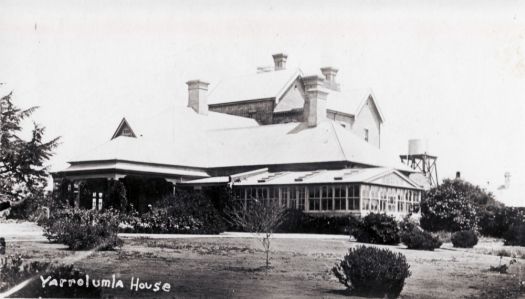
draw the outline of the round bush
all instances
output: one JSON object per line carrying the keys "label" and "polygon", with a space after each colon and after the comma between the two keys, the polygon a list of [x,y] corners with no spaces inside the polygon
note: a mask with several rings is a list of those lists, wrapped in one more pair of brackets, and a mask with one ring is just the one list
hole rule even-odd
{"label": "round bush", "polygon": [[72,250],[80,250],[96,248],[99,250],[111,250],[122,245],[123,242],[117,237],[118,227],[118,214],[114,211],[110,210],[102,211],[75,209],[69,208],[68,209],[58,210],[53,213],[50,218],[39,223],[43,226],[45,237],[52,242],[62,243],[68,246]]}
{"label": "round bush", "polygon": [[397,222],[393,217],[383,214],[370,213],[365,217],[362,220],[358,225],[357,230],[353,232],[354,237],[356,238],[358,242],[377,244],[397,245],[400,242],[399,229]]}
{"label": "round bush", "polygon": [[465,230],[463,231],[459,231],[453,234],[451,238],[452,243],[454,247],[465,248],[471,248],[475,246],[478,242],[478,238],[474,231],[469,230]]}
{"label": "round bush", "polygon": [[525,246],[525,223],[521,221],[518,220],[511,224],[508,229],[504,234],[503,236],[505,241],[504,240],[504,245]]}
{"label": "round bush", "polygon": [[488,201],[487,195],[480,188],[462,180],[444,180],[442,184],[425,192],[421,204],[421,225],[425,230],[434,232],[442,230],[453,232],[463,230],[475,229],[478,221],[478,217],[476,209],[477,204]]}
{"label": "round bush", "polygon": [[397,298],[403,289],[405,281],[411,274],[409,270],[410,267],[404,255],[400,253],[394,253],[387,249],[381,249],[372,247],[358,246],[360,247],[350,249],[347,255],[337,264],[332,269],[332,271],[339,281],[349,289],[353,294],[363,296],[375,296],[384,297],[385,294],[390,298]]}
{"label": "round bush", "polygon": [[422,230],[416,227],[410,231],[406,231],[401,234],[401,241],[410,249],[428,250],[432,251],[436,248],[438,248],[443,244],[438,238],[434,237],[429,233]]}

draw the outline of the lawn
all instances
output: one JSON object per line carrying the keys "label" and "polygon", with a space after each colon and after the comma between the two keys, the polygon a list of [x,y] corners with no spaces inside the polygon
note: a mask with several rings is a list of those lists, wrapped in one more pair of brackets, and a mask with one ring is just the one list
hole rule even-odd
{"label": "lawn", "polygon": [[[125,289],[103,289],[103,294],[123,298],[131,296],[192,298],[197,297],[227,298],[236,297],[265,298],[348,298],[343,287],[331,274],[330,270],[336,261],[344,255],[348,248],[361,245],[348,239],[303,239],[281,238],[272,240],[271,270],[267,273],[264,268],[264,255],[258,240],[253,238],[214,238],[172,239],[126,238],[121,250],[105,252],[74,252],[66,250],[63,245],[49,243],[42,240],[8,240],[7,253],[20,253],[27,259],[41,260],[73,263],[94,278],[107,278],[114,274],[125,282]],[[405,254],[411,267],[412,275],[406,282],[401,298],[455,298],[476,297],[503,298],[508,291],[514,289],[521,280],[525,262],[521,257],[525,251],[517,247],[503,247],[502,242],[492,239],[482,239],[474,249],[455,249],[448,242],[434,252],[405,249],[404,245],[383,247]],[[129,290],[129,282],[132,276],[142,281],[170,283],[170,292],[141,291],[133,293]],[[509,274],[501,274],[487,271],[490,266],[497,266],[501,260],[497,255],[501,248],[518,255],[518,263],[511,266]],[[503,257],[502,262],[509,263],[510,257]]]}

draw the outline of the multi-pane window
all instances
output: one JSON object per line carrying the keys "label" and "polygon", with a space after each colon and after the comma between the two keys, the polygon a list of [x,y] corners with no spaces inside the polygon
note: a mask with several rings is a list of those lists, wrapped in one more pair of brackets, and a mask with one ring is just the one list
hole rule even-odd
{"label": "multi-pane window", "polygon": [[370,189],[371,189],[370,194],[370,210],[373,211],[379,211],[379,203],[380,199],[379,188],[376,186],[371,186]]}
{"label": "multi-pane window", "polygon": [[322,200],[322,210],[324,211],[328,211],[332,210],[333,204],[332,187],[330,186],[322,186],[321,188],[322,192],[322,196],[321,194]]}
{"label": "multi-pane window", "polygon": [[302,211],[306,210],[305,209],[306,194],[306,190],[305,187],[298,187],[296,191],[297,201],[297,208]]}
{"label": "multi-pane window", "polygon": [[337,210],[346,210],[346,186],[337,185],[335,186],[334,187],[334,202],[335,206],[334,209]]}
{"label": "multi-pane window", "polygon": [[379,210],[382,212],[385,212],[387,207],[387,197],[388,189],[383,187],[380,187],[380,206]]}
{"label": "multi-pane window", "polygon": [[[345,185],[300,186],[300,185],[280,187],[256,187],[234,188],[231,195],[236,199],[245,199],[250,207],[251,205],[250,201],[257,199],[266,204],[272,203],[275,204],[279,203],[285,207],[304,211],[307,205],[309,211],[356,211],[365,210],[373,212],[400,213],[419,212],[419,206],[421,198],[421,192],[418,190],[413,190],[401,188],[353,184]],[[103,206],[103,193],[93,193],[92,204],[92,209],[101,209]]]}
{"label": "multi-pane window", "polygon": [[359,185],[349,185],[348,188],[348,209],[351,210],[360,210],[359,189]]}
{"label": "multi-pane window", "polygon": [[309,206],[308,206],[310,211],[316,211],[320,210],[320,204],[321,192],[321,188],[318,186],[312,186],[310,187],[309,188]]}
{"label": "multi-pane window", "polygon": [[268,188],[269,199],[268,203],[272,205],[275,204],[277,204],[279,199],[279,189],[275,187],[272,187]]}
{"label": "multi-pane window", "polygon": [[92,192],[92,209],[95,210],[101,210],[103,206],[103,193]]}
{"label": "multi-pane window", "polygon": [[396,193],[397,199],[397,211],[401,213],[406,212],[405,209],[405,203],[402,196],[402,190],[397,190],[397,195]]}
{"label": "multi-pane window", "polygon": [[361,188],[361,195],[363,206],[363,210],[370,210],[370,187],[366,185],[363,185]]}
{"label": "multi-pane window", "polygon": [[388,188],[388,192],[387,195],[388,199],[387,208],[388,212],[395,212],[396,210],[396,192],[394,188]]}
{"label": "multi-pane window", "polygon": [[[297,203],[297,192],[296,187],[290,187],[289,198],[289,208],[293,209],[297,209],[298,208]],[[303,205],[304,207],[304,204]]]}
{"label": "multi-pane window", "polygon": [[289,207],[290,208],[289,204],[288,206],[289,200],[289,189],[288,187],[284,187],[282,188],[281,189],[281,206],[285,207]]}

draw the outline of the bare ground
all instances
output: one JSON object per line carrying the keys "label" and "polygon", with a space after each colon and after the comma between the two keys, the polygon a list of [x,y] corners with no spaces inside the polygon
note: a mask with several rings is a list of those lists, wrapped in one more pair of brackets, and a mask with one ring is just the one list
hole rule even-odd
{"label": "bare ground", "polygon": [[[360,298],[347,296],[344,288],[331,274],[330,269],[350,248],[362,244],[346,240],[286,239],[273,239],[272,244],[271,269],[267,274],[264,268],[264,256],[257,238],[217,238],[161,239],[135,238],[125,240],[125,244],[120,250],[107,252],[93,252],[90,256],[85,252],[72,252],[57,244],[50,244],[43,240],[27,241],[8,240],[7,254],[19,253],[28,259],[74,263],[92,277],[108,278],[113,274],[124,281],[127,289],[105,290],[103,294],[123,298],[132,296],[186,298],[308,298]],[[490,266],[497,266],[500,262],[497,252],[502,248],[519,255],[522,249],[518,247],[503,247],[501,241],[483,238],[474,249],[455,249],[448,243],[433,252],[406,249],[402,246],[382,246],[405,254],[411,267],[412,276],[407,279],[401,298],[518,298],[517,284],[524,279],[525,260],[518,257],[518,263],[511,266],[509,274],[500,274],[487,271]],[[138,277],[143,281],[163,281],[171,284],[171,291],[167,293],[144,291],[132,293],[128,289],[131,276]],[[508,263],[511,257],[503,257],[501,262]]]}

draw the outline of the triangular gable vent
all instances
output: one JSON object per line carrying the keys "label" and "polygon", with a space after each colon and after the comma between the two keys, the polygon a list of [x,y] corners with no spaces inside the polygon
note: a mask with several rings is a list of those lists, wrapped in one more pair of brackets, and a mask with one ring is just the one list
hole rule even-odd
{"label": "triangular gable vent", "polygon": [[112,139],[116,138],[120,136],[131,137],[135,138],[137,137],[136,135],[129,124],[125,118],[123,118],[117,129],[113,135],[111,139]]}

